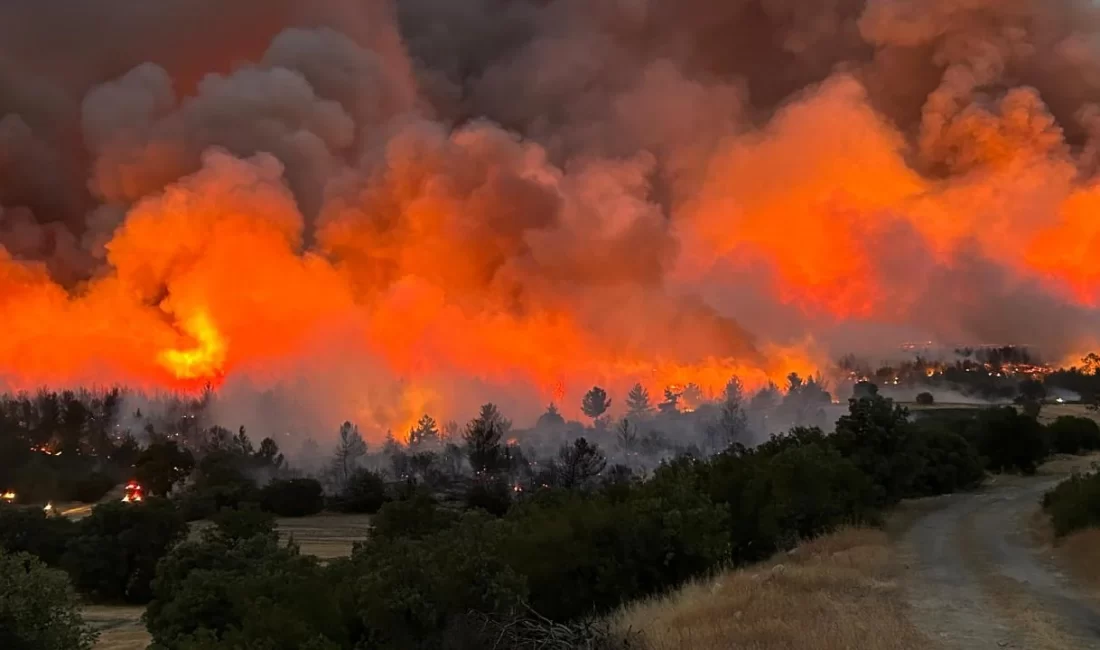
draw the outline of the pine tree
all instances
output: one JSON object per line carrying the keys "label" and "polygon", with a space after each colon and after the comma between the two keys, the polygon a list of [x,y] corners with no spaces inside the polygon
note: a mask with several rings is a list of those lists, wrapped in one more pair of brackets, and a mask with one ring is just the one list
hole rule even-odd
{"label": "pine tree", "polygon": [[535,425],[540,428],[555,428],[565,425],[565,420],[561,415],[555,404],[552,401],[548,406],[546,412],[541,415]]}
{"label": "pine tree", "polygon": [[628,411],[632,416],[637,417],[647,414],[652,409],[648,392],[640,383],[636,383],[629,393],[626,400]]}
{"label": "pine tree", "polygon": [[480,475],[493,475],[507,470],[510,465],[510,456],[502,441],[503,436],[510,426],[510,422],[502,416],[495,405],[489,403],[482,406],[479,416],[469,423],[464,434],[467,456],[474,472]]}
{"label": "pine tree", "polygon": [[339,440],[334,454],[333,463],[334,468],[342,485],[346,484],[349,477],[356,467],[357,461],[367,453],[367,445],[356,426],[349,422],[345,422],[340,426]]}
{"label": "pine tree", "polygon": [[605,390],[595,385],[591,390],[587,392],[582,401],[582,412],[587,416],[594,420],[598,418],[602,415],[609,409],[611,402]]}
{"label": "pine tree", "polygon": [[748,423],[748,417],[745,409],[741,381],[735,375],[727,384],[725,391],[725,397],[719,407],[719,413],[717,418],[707,426],[707,436],[710,447],[715,451],[720,451],[728,448],[735,443],[739,443],[746,439],[749,430]]}
{"label": "pine tree", "polygon": [[616,432],[616,441],[619,447],[624,453],[629,454],[633,453],[636,449],[638,444],[638,436],[636,428],[625,418],[621,420]]}
{"label": "pine tree", "polygon": [[436,421],[430,416],[426,414],[420,418],[415,427],[410,430],[408,441],[410,447],[414,448],[423,445],[430,445],[438,442],[440,437]]}
{"label": "pine tree", "polygon": [[588,442],[585,438],[581,437],[575,440],[572,445],[564,445],[559,451],[558,458],[554,468],[557,484],[565,489],[583,488],[593,479],[601,474],[606,467],[607,463],[606,457],[597,445]]}
{"label": "pine tree", "polygon": [[659,410],[664,414],[677,413],[680,395],[671,388],[666,388],[664,392],[664,401],[659,404]]}

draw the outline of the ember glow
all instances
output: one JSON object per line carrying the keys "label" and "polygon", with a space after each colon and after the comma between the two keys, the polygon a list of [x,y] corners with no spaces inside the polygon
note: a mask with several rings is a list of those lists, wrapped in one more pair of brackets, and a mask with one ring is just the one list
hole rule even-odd
{"label": "ember glow", "polygon": [[[713,396],[736,374],[750,391],[791,372],[812,373],[841,352],[895,349],[900,340],[1027,340],[1055,359],[1089,349],[1100,327],[1100,12],[1090,3],[1068,0],[864,0],[722,3],[657,0],[642,3],[330,0],[315,2],[169,0],[155,10],[126,3],[88,3],[62,13],[32,2],[0,6],[0,238],[0,377],[8,389],[123,384],[157,392],[219,388],[230,425],[265,409],[257,396],[271,390],[295,418],[329,427],[352,418],[372,437],[406,429],[424,413],[462,420],[491,399],[522,422],[556,401],[566,417],[579,417],[580,396],[595,383],[608,389],[617,413],[629,387],[640,380],[656,397],[668,386],[694,384]],[[81,56],[62,56],[44,45],[61,40]]]}

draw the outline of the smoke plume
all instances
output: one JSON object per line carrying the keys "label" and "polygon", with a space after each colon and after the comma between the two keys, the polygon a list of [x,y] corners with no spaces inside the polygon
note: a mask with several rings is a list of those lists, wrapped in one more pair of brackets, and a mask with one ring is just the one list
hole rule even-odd
{"label": "smoke plume", "polygon": [[812,372],[840,351],[881,352],[907,339],[1032,344],[1054,359],[1096,345],[1100,311],[1100,10],[1087,0],[615,0],[379,0],[105,1],[19,0],[0,5],[0,379],[10,389],[123,384],[154,392],[220,386],[220,417],[272,427],[329,427],[350,418],[373,436],[403,431],[423,413],[465,420],[474,404],[492,399],[522,422],[554,400],[570,418],[593,383],[606,387],[619,407],[629,386],[640,381],[654,392],[691,381],[716,394],[735,373],[752,389],[793,371]]}

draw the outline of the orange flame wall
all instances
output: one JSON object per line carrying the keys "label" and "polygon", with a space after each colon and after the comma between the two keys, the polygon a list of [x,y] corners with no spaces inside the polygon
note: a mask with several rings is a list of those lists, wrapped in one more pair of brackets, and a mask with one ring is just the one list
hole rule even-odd
{"label": "orange flame wall", "polygon": [[[185,5],[139,18],[155,22],[172,55],[131,34],[115,34],[126,66],[94,63],[72,70],[52,57],[12,78],[14,103],[0,107],[0,375],[8,388],[125,384],[149,390],[192,390],[207,384],[310,391],[325,427],[350,417],[370,432],[401,431],[423,413],[464,421],[480,401],[503,400],[523,422],[553,399],[576,418],[581,395],[595,383],[609,389],[616,409],[637,380],[658,397],[665,386],[696,383],[714,394],[735,374],[752,390],[794,372],[814,373],[844,340],[887,349],[903,338],[1027,342],[1059,355],[1093,346],[1100,322],[1099,150],[1100,57],[1084,35],[1100,33],[1096,10],[1066,0],[791,3],[789,12],[772,3],[650,2],[644,12],[566,0],[460,12],[426,0],[372,8],[368,21],[340,0],[326,0],[307,10],[280,1],[278,17],[256,24],[239,43],[216,43],[191,61],[166,27]],[[32,59],[33,39],[0,39],[0,60]],[[62,30],[57,18],[26,11],[22,30]],[[243,31],[264,4],[245,2],[227,19]],[[216,3],[196,3],[192,11],[218,16]],[[228,26],[210,37],[233,41]]]}

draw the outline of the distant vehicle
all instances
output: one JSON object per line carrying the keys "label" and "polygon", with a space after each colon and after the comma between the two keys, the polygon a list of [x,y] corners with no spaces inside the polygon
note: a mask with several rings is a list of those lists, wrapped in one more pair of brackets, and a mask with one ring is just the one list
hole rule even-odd
{"label": "distant vehicle", "polygon": [[135,481],[130,481],[125,487],[125,494],[121,501],[128,503],[143,501],[143,488]]}

